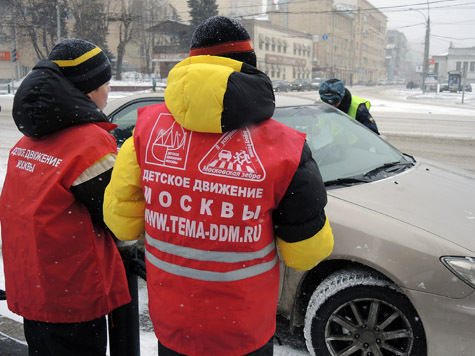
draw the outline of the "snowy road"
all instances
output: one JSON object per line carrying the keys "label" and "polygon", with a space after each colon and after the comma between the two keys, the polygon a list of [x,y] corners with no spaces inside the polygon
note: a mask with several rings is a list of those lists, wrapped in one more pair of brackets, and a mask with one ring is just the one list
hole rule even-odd
{"label": "snowy road", "polygon": [[[370,100],[371,104],[370,110],[378,125],[379,130],[385,137],[387,141],[403,152],[419,157],[437,161],[461,169],[475,171],[475,93],[465,93],[464,104],[461,103],[462,93],[427,93],[423,95],[420,91],[408,90],[398,87],[376,87],[356,86],[349,89],[352,93]],[[316,93],[298,93],[297,95],[315,99]]]}

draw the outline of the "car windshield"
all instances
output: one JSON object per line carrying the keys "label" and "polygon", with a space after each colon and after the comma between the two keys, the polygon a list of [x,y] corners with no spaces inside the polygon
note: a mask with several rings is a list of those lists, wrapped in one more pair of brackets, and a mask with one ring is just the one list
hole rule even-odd
{"label": "car windshield", "polygon": [[273,118],[287,125],[307,134],[307,141],[312,151],[312,155],[318,164],[323,178],[327,186],[336,185],[344,185],[368,182],[383,178],[399,172],[413,165],[414,161],[412,157],[403,154],[355,120],[326,104],[308,105],[276,108]]}

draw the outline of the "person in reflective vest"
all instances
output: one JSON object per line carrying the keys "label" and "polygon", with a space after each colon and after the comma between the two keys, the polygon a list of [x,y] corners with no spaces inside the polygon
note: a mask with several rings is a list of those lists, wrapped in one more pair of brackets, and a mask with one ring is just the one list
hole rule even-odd
{"label": "person in reflective vest", "polygon": [[159,343],[159,355],[272,355],[279,282],[279,261],[277,245],[286,264],[301,270],[311,269],[331,253],[333,246],[333,234],[324,210],[327,200],[326,193],[319,170],[305,141],[305,135],[271,119],[275,106],[275,99],[270,79],[256,68],[256,57],[247,31],[238,21],[220,16],[210,18],[197,27],[193,35],[190,57],[177,64],[169,73],[164,104],[153,105],[140,109],[133,136],[126,141],[120,150],[104,200],[104,220],[119,239],[130,240],[145,237],[147,278],[150,314]]}
{"label": "person in reflective vest", "polygon": [[24,135],[10,151],[7,170],[0,200],[0,215],[5,282],[8,306],[11,311],[24,317],[24,329],[30,355],[105,355],[107,347],[107,330],[105,314],[131,301],[124,266],[111,234],[104,225],[102,214],[103,194],[110,177],[117,150],[115,139],[108,131],[116,127],[108,121],[102,110],[107,102],[111,72],[110,62],[100,48],[89,42],[77,39],[67,39],[56,45],[51,52],[48,59],[39,61],[20,86],[15,96],[12,113],[17,127]]}
{"label": "person in reflective vest", "polygon": [[352,95],[350,91],[346,88],[341,80],[334,78],[322,83],[319,88],[319,93],[321,100],[337,108],[347,114],[379,135],[379,132],[375,121],[369,111],[371,105],[370,102],[362,98]]}

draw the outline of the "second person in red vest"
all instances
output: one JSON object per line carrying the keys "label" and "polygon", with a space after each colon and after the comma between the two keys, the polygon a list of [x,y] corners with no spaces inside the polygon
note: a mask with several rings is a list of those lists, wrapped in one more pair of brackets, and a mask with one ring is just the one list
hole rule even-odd
{"label": "second person in red vest", "polygon": [[256,68],[256,58],[248,32],[238,21],[217,15],[205,21],[193,32],[190,57],[174,66],[169,75],[164,104],[151,105],[140,110],[133,137],[126,141],[119,152],[110,183],[106,190],[104,205],[105,222],[120,240],[145,238],[147,278],[150,314],[159,343],[159,355],[272,355],[279,284],[279,260],[277,248],[286,264],[297,269],[311,269],[331,253],[333,245],[333,235],[324,211],[327,200],[326,193],[319,170],[305,141],[305,135],[271,119],[275,103],[271,80]]}
{"label": "second person in red vest", "polygon": [[19,130],[24,135],[10,151],[7,174],[0,199],[0,217],[2,232],[2,249],[8,307],[11,311],[24,317],[24,329],[30,355],[50,356],[107,355],[107,328],[105,315],[131,301],[124,266],[112,235],[104,224],[102,213],[102,199],[114,165],[117,147],[114,137],[108,132],[117,126],[109,123],[102,109],[106,106],[111,76],[111,63],[99,46],[80,39],[65,39],[53,48],[48,58],[38,62],[19,87],[14,99],[13,117]]}

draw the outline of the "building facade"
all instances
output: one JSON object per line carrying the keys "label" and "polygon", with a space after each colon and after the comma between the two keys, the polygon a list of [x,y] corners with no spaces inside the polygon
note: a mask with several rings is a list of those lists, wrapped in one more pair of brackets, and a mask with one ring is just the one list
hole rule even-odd
{"label": "building facade", "polygon": [[312,63],[313,37],[305,33],[284,28],[266,21],[251,19],[246,19],[241,21],[249,33],[253,44],[257,59],[257,67],[264,72],[273,80],[285,80],[290,82],[296,79],[312,79]]}
{"label": "building facade", "polygon": [[408,43],[405,35],[401,32],[394,30],[388,30],[386,37],[386,59],[385,63],[386,69],[387,80],[391,82],[396,81],[404,80],[407,76],[408,67],[408,63],[406,55],[408,51]]}
{"label": "building facade", "polygon": [[313,73],[321,72],[326,78],[337,77],[348,83],[361,83],[374,82],[385,78],[385,55],[384,51],[387,17],[366,0],[347,0],[335,1],[331,0],[309,1],[280,1],[275,4],[270,0],[268,6],[271,10],[269,17],[271,22],[287,28],[305,32],[312,34],[316,43],[315,47]]}
{"label": "building facade", "polygon": [[[257,1],[245,0],[217,0],[219,14],[239,18],[252,34],[252,38],[258,59],[258,66],[273,79],[284,79],[290,81],[294,79],[318,77],[326,78],[339,77],[349,84],[366,83],[386,78],[384,45],[385,41],[386,17],[366,0],[308,0],[304,1],[272,0]],[[122,71],[136,71],[146,73],[156,73],[163,77],[174,63],[187,54],[187,45],[176,39],[177,34],[157,30],[158,25],[169,20],[186,25],[190,22],[189,9],[186,0],[147,0],[135,17],[139,19],[141,23],[132,23],[135,33],[127,43],[122,67]],[[107,45],[113,56],[117,56],[120,38],[124,28],[120,20],[122,1],[112,0],[109,5],[113,15],[109,23]],[[18,63],[18,76],[23,76],[39,59],[26,39],[17,49],[22,55]],[[11,64],[8,60],[0,61],[0,72],[12,73]],[[0,48],[4,52],[9,51],[9,44]],[[69,19],[71,29],[75,20]]]}
{"label": "building facade", "polygon": [[386,78],[385,57],[387,18],[381,11],[377,9],[367,0],[355,0],[351,2],[354,9],[355,17],[355,25],[353,30],[355,34],[355,53],[354,82],[359,83],[375,83]]}
{"label": "building facade", "polygon": [[448,53],[443,55],[433,56],[434,62],[434,72],[438,77],[440,83],[448,80],[448,72],[455,71],[461,72],[461,73],[467,83],[475,83],[475,47],[455,48],[452,44],[448,49]]}

